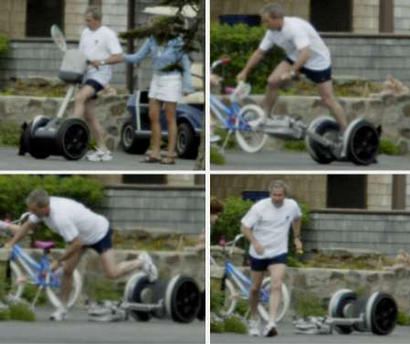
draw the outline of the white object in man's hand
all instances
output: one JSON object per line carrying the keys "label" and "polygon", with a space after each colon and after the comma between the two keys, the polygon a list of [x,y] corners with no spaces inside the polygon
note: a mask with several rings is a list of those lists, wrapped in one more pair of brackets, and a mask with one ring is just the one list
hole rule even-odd
{"label": "white object in man's hand", "polygon": [[254,248],[257,253],[257,254],[262,255],[264,252],[264,248],[259,242],[255,241],[253,244]]}

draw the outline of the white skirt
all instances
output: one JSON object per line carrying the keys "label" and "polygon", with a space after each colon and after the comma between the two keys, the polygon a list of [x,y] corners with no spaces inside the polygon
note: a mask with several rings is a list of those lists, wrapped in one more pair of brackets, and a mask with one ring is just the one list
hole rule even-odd
{"label": "white skirt", "polygon": [[151,98],[166,102],[178,102],[182,97],[182,78],[180,74],[166,75],[155,75],[154,73],[151,83],[148,97]]}

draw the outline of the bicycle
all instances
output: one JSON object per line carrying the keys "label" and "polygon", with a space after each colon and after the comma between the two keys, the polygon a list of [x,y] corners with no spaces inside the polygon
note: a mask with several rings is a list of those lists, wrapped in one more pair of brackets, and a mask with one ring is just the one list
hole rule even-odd
{"label": "bicycle", "polygon": [[[243,234],[239,234],[232,241],[225,243],[223,252],[225,260],[224,272],[221,284],[221,289],[224,293],[224,303],[221,312],[222,316],[227,317],[233,314],[239,300],[249,300],[249,292],[252,282],[245,274],[228,259],[231,256],[236,245],[239,240],[245,236]],[[263,320],[267,322],[269,321],[269,310],[270,288],[271,282],[269,277],[265,277],[260,290],[260,298],[258,306],[258,313]],[[276,322],[281,321],[289,308],[290,302],[290,295],[287,286],[282,282],[282,295],[279,307]],[[222,267],[215,262],[215,260],[211,255],[211,265],[218,267]],[[225,246],[229,246],[229,251],[226,255]]]}
{"label": "bicycle", "polygon": [[[250,85],[245,83],[239,83],[236,88],[230,90],[230,104],[226,105],[219,99],[217,95],[210,93],[210,107],[211,111],[219,121],[224,129],[228,132],[221,149],[224,149],[232,133],[235,133],[235,137],[240,147],[248,153],[254,153],[259,151],[264,145],[267,139],[268,135],[260,132],[256,129],[263,120],[265,116],[262,109],[255,104],[248,104],[244,106],[240,104],[250,93],[251,89]],[[229,64],[231,59],[227,58],[223,58],[212,63],[211,73],[219,66]]]}
{"label": "bicycle", "polygon": [[[37,287],[37,291],[31,305],[33,309],[42,291],[45,290],[48,299],[55,308],[62,307],[63,303],[57,293],[60,289],[61,283],[62,268],[57,269],[55,272],[51,271],[51,262],[49,258],[49,254],[51,250],[55,246],[55,242],[39,241],[35,241],[34,246],[43,250],[41,258],[37,261],[19,245],[15,244],[12,249],[8,262],[7,274],[9,291],[8,292],[8,298],[12,300],[19,300],[23,298],[26,285],[33,285]],[[80,274],[76,268],[73,274],[72,289],[66,307],[69,308],[74,305],[80,294],[82,287],[82,280]],[[14,224],[22,224],[28,219],[29,213],[24,213],[18,220],[11,222]]]}

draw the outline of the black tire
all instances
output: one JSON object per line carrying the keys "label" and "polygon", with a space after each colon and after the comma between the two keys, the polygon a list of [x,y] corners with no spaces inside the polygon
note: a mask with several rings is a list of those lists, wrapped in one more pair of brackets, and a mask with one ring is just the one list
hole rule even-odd
{"label": "black tire", "polygon": [[379,133],[375,127],[372,124],[365,120],[361,120],[353,124],[352,128],[347,129],[348,133],[347,144],[347,153],[348,159],[357,165],[363,165],[365,166],[375,162],[378,153],[380,142]]}
{"label": "black tire", "polygon": [[189,159],[194,159],[198,156],[198,151],[199,141],[195,134],[194,130],[189,123],[183,122],[178,125],[177,135],[176,150],[179,157]]}
{"label": "black tire", "polygon": [[83,120],[76,118],[71,118],[64,120],[58,130],[56,137],[57,150],[65,159],[70,160],[78,160],[84,157],[87,152],[89,147],[90,135],[89,130],[87,124]]}
{"label": "black tire", "polygon": [[[28,153],[33,157],[37,159],[44,159],[50,156],[50,151],[46,144],[40,140],[37,140],[31,136],[33,121],[27,125],[24,131],[23,136],[24,145]],[[50,118],[43,117],[40,121],[36,123],[36,128],[43,127],[49,122]]]}
{"label": "black tire", "polygon": [[[340,290],[335,294],[332,297],[329,304],[329,316],[332,318],[345,318],[344,310],[347,304],[351,304],[355,302],[357,298],[354,292],[350,290],[344,289],[345,290]],[[353,332],[353,326],[345,325],[335,325],[334,327],[336,331],[340,334],[349,334]]]}
{"label": "black tire", "polygon": [[[130,296],[127,301],[129,302],[140,303],[142,302],[141,295],[142,291],[152,282],[149,282],[148,276],[144,276],[140,278],[139,278],[136,284],[135,284]],[[146,322],[150,320],[152,316],[150,312],[146,312],[133,310],[130,310],[129,313],[135,320],[142,322]]]}
{"label": "black tire", "polygon": [[121,145],[124,151],[131,154],[144,154],[149,147],[150,143],[150,138],[136,138],[135,133],[136,128],[135,123],[130,117],[123,125],[121,129]]}
{"label": "black tire", "polygon": [[394,329],[397,323],[398,313],[398,309],[397,305],[395,301],[390,295],[381,292],[377,292],[370,297],[366,306],[366,325],[372,332],[377,335],[387,335],[391,333]]}
{"label": "black tire", "polygon": [[[329,148],[323,146],[323,145],[316,141],[308,135],[306,137],[306,143],[308,151],[312,158],[314,160],[320,164],[328,164],[337,159],[333,154]],[[334,136],[338,132],[340,131],[340,127],[336,121],[330,118],[322,120],[319,124],[315,126],[314,131],[317,134],[323,136],[330,135]]]}
{"label": "black tire", "polygon": [[174,321],[182,323],[189,323],[196,319],[200,306],[201,293],[200,292],[197,284],[192,278],[178,275],[172,279],[167,287],[165,304],[167,312]]}
{"label": "black tire", "polygon": [[206,300],[206,294],[204,290],[202,293],[201,291],[200,307],[197,315],[197,319],[203,321],[205,320],[205,316]]}

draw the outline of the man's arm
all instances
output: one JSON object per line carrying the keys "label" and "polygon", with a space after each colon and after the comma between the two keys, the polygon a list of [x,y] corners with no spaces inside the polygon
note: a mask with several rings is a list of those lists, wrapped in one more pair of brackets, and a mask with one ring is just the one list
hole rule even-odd
{"label": "man's arm", "polygon": [[265,52],[265,51],[261,49],[256,49],[248,60],[246,65],[243,69],[237,76],[236,78],[238,82],[241,81],[246,81],[248,75],[251,70],[257,66],[264,56]]}
{"label": "man's arm", "polygon": [[111,55],[109,58],[102,60],[94,60],[90,61],[90,64],[94,67],[98,69],[99,67],[100,66],[106,64],[115,64],[124,61],[124,57],[123,54],[113,54],[115,55]]}
{"label": "man's arm", "polygon": [[302,254],[303,252],[303,245],[301,239],[301,227],[302,221],[301,217],[296,219],[292,222],[293,233],[294,235],[294,244],[296,248],[296,253],[298,254]]}
{"label": "man's arm", "polygon": [[34,228],[36,224],[33,223],[29,221],[26,221],[22,226],[12,225],[8,225],[7,229],[9,229],[13,232],[14,236],[12,239],[5,244],[5,247],[11,248],[13,245],[17,243],[27,235],[29,231],[33,229]]}
{"label": "man's arm", "polygon": [[264,251],[264,247],[257,241],[253,235],[253,230],[248,227],[242,224],[241,227],[241,231],[250,243],[254,248],[256,252],[260,255],[262,255]]}
{"label": "man's arm", "polygon": [[298,58],[295,62],[292,68],[294,72],[294,73],[298,74],[300,70],[306,63],[310,56],[311,52],[310,46],[306,46],[308,47],[303,48],[297,52],[299,52]]}

